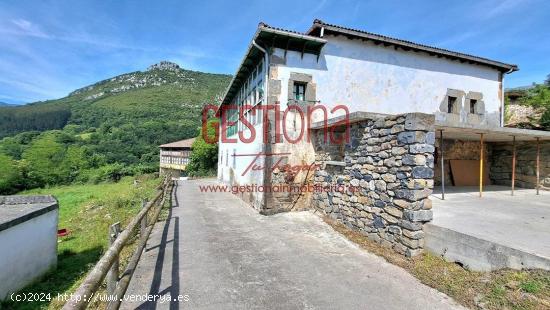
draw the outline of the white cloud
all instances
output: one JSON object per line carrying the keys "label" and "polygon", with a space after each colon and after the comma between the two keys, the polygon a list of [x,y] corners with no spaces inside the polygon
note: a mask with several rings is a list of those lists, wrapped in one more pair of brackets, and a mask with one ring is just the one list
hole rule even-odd
{"label": "white cloud", "polygon": [[16,35],[36,37],[45,38],[50,38],[50,36],[45,33],[36,25],[29,21],[25,19],[12,19],[11,22],[16,27],[11,27],[4,25],[0,31],[4,33]]}
{"label": "white cloud", "polygon": [[503,1],[491,1],[485,2],[481,4],[481,8],[478,15],[484,19],[489,19],[497,17],[511,12],[514,10],[527,5],[528,2],[532,2],[529,0],[505,0]]}

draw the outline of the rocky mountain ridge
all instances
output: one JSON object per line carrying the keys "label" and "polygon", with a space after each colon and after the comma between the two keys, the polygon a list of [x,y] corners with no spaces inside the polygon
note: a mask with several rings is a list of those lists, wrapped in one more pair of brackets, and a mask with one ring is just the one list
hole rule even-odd
{"label": "rocky mountain ridge", "polygon": [[143,88],[159,86],[167,84],[182,87],[185,83],[187,86],[196,84],[197,80],[196,75],[204,73],[183,69],[178,64],[167,61],[162,61],[148,67],[147,71],[138,71],[124,74],[113,77],[76,90],[70,93],[69,96],[82,96],[84,100],[93,100],[104,97],[111,94],[116,94],[132,90]]}

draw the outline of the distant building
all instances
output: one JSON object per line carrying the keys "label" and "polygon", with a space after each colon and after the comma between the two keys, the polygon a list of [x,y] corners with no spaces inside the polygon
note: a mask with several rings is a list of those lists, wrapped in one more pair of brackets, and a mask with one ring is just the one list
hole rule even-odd
{"label": "distant building", "polygon": [[187,167],[192,150],[192,145],[195,140],[195,138],[188,139],[160,145],[160,173],[163,174],[184,175]]}

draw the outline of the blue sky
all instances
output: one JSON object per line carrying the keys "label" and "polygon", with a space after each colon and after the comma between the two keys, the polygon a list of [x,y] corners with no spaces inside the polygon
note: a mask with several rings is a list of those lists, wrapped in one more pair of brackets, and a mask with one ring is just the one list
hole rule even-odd
{"label": "blue sky", "polygon": [[63,97],[73,90],[122,73],[146,69],[149,65],[162,60],[171,60],[188,69],[219,73],[234,73],[259,22],[263,21],[271,25],[304,32],[316,17],[328,22],[485,57],[519,65],[520,71],[505,77],[505,87],[515,87],[543,81],[550,72],[550,1],[540,0],[422,1],[377,1],[337,0],[297,1],[280,0],[272,1],[108,1],[60,0],[56,1],[0,0],[0,102],[23,103]]}

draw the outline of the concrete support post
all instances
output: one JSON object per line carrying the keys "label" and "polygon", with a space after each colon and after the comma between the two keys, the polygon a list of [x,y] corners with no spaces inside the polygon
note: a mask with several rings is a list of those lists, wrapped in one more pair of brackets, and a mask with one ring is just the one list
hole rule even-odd
{"label": "concrete support post", "polygon": [[442,200],[445,200],[445,175],[444,156],[444,149],[443,134],[443,130],[440,130],[440,147],[441,167],[441,184]]}
{"label": "concrete support post", "polygon": [[[110,268],[106,276],[107,292],[109,295],[113,295],[115,292],[119,278],[119,257],[117,256]],[[121,231],[120,221],[109,227],[109,247],[114,243]]]}
{"label": "concrete support post", "polygon": [[480,135],[480,156],[479,175],[479,197],[482,197],[483,189],[483,171],[484,151],[484,136],[482,132]]}
{"label": "concrete support post", "polygon": [[537,137],[537,195],[539,195],[540,187],[540,139],[541,138]]}
{"label": "concrete support post", "polygon": [[517,137],[513,136],[513,144],[512,163],[512,168],[511,187],[511,195],[514,196],[515,184],[516,165],[516,138]]}

